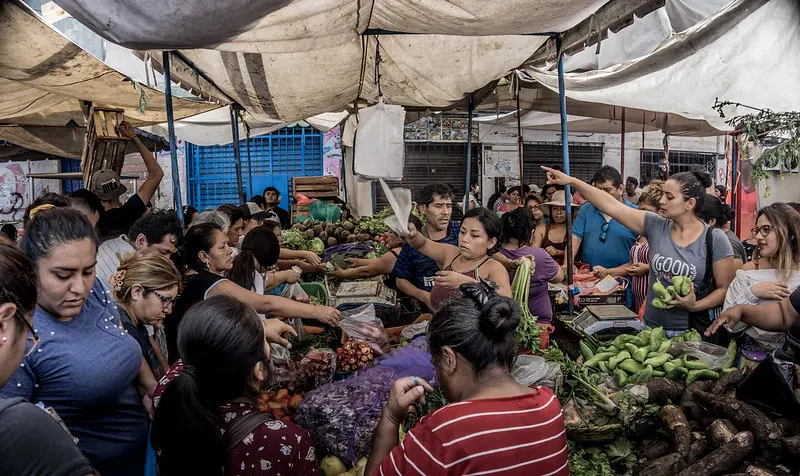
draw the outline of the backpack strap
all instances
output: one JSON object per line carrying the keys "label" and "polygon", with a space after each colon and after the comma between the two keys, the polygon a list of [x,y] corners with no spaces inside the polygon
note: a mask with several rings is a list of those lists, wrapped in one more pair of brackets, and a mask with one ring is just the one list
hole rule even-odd
{"label": "backpack strap", "polygon": [[224,437],[226,452],[230,452],[234,447],[251,433],[259,426],[264,423],[275,419],[271,414],[262,412],[257,409],[256,410],[237,420],[231,427]]}
{"label": "backpack strap", "polygon": [[710,294],[713,283],[713,227],[709,226],[706,232],[706,243],[707,247],[706,266],[705,276],[703,281],[705,290],[706,289]]}

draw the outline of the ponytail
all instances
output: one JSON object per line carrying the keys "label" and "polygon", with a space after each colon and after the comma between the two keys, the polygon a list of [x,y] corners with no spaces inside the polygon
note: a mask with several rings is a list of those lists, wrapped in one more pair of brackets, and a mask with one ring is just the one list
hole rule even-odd
{"label": "ponytail", "polygon": [[256,259],[262,268],[271,267],[277,263],[280,251],[280,245],[277,237],[273,231],[266,226],[262,225],[251,230],[243,239],[240,252],[234,260],[232,268],[228,273],[229,280],[247,290],[252,290],[254,285],[254,276],[257,271],[255,264]]}
{"label": "ponytail", "polygon": [[253,309],[230,296],[214,296],[199,303],[188,310],[178,329],[178,353],[184,364],[183,372],[167,386],[158,402],[151,434],[152,445],[160,452],[159,467],[161,476],[179,476],[183,475],[216,476],[225,474],[226,448],[223,434],[224,422],[218,412],[218,407],[237,398],[256,395],[251,378],[253,369],[260,363],[268,362],[263,325]]}

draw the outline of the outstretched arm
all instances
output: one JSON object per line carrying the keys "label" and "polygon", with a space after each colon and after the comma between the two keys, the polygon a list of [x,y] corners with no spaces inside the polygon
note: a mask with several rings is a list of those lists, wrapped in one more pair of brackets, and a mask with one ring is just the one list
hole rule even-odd
{"label": "outstretched arm", "polygon": [[120,134],[131,139],[137,148],[144,161],[147,172],[147,177],[145,181],[139,188],[137,192],[142,202],[146,204],[150,202],[154,195],[164,176],[164,173],[154,156],[144,145],[138,137],[130,124],[123,122],[118,126]]}
{"label": "outstretched arm", "polygon": [[548,184],[556,184],[564,186],[569,185],[575,188],[588,201],[603,212],[617,220],[626,227],[635,233],[642,234],[644,223],[645,212],[630,207],[620,202],[607,193],[592,186],[578,179],[565,174],[559,171],[546,167],[542,167],[548,174]]}

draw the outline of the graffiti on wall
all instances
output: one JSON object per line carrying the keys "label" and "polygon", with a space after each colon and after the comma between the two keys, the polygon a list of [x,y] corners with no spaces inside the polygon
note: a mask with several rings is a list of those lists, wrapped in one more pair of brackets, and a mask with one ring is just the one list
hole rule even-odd
{"label": "graffiti on wall", "polygon": [[26,192],[26,174],[22,167],[19,163],[8,163],[4,164],[0,164],[0,222],[12,222],[20,220],[24,211],[26,204],[25,196]]}
{"label": "graffiti on wall", "polygon": [[323,132],[323,175],[330,176],[335,176],[341,179],[342,150],[341,149],[341,127],[337,126],[327,132]]}

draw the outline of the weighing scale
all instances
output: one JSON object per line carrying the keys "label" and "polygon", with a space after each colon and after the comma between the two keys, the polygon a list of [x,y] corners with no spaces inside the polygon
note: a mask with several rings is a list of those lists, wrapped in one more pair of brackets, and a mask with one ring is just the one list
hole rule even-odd
{"label": "weighing scale", "polygon": [[622,305],[595,305],[591,306],[587,306],[584,311],[572,320],[572,327],[579,332],[588,335],[596,334],[607,331],[614,334],[629,333],[637,333],[643,331],[645,327],[636,314]]}
{"label": "weighing scale", "polygon": [[397,302],[396,292],[390,288],[386,287],[382,281],[359,281],[355,282],[343,282],[331,297],[331,306],[336,308],[355,307],[367,304],[373,304],[377,306],[394,307]]}

